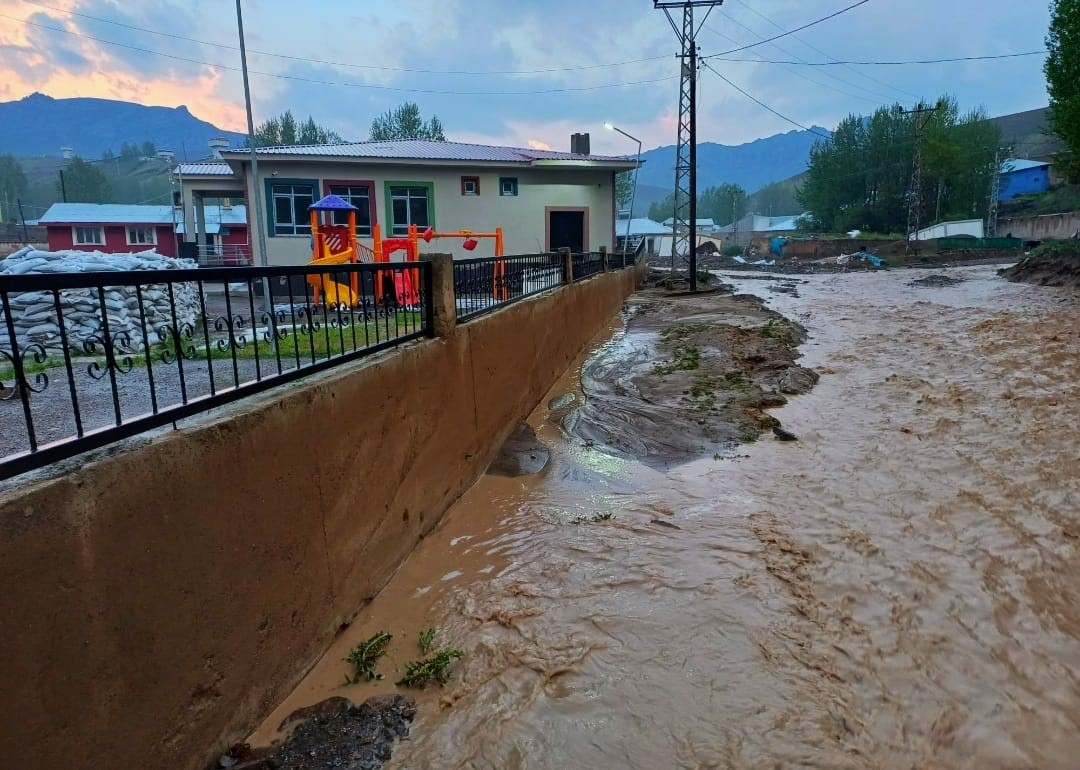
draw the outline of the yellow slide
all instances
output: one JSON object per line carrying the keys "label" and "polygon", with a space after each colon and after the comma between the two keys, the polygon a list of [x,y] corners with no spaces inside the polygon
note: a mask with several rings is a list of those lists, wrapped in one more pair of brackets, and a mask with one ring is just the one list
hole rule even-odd
{"label": "yellow slide", "polygon": [[[358,303],[358,295],[346,284],[335,281],[326,276],[309,276],[307,280],[315,293],[316,303],[320,294],[324,297],[323,301],[327,306],[340,307],[355,307]],[[347,250],[317,259],[312,260],[309,265],[316,266],[344,264],[351,262],[351,252]]]}

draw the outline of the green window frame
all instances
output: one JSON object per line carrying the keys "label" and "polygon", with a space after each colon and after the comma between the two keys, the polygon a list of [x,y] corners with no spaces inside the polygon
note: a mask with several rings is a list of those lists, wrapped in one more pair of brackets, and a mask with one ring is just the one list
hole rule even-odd
{"label": "green window frame", "polygon": [[[391,237],[399,237],[407,234],[409,224],[416,223],[421,230],[427,227],[436,228],[434,183],[428,181],[389,180],[384,182],[385,205],[387,228],[387,235]],[[417,203],[422,197],[414,192],[421,189],[425,191],[426,206],[423,217],[418,216]],[[404,222],[398,221],[404,213]],[[395,209],[395,199],[399,204]]]}
{"label": "green window frame", "polygon": [[[267,230],[268,237],[310,237],[311,233],[309,213],[306,206],[301,203],[306,196],[302,190],[295,188],[308,188],[312,204],[318,200],[318,179],[302,178],[287,178],[269,177],[264,180],[265,190]],[[288,208],[289,217],[287,221],[278,222],[278,204],[281,203],[283,213],[286,200],[291,202]]]}
{"label": "green window frame", "polygon": [[518,195],[518,177],[500,177],[499,188],[500,196],[507,196],[509,197]]}

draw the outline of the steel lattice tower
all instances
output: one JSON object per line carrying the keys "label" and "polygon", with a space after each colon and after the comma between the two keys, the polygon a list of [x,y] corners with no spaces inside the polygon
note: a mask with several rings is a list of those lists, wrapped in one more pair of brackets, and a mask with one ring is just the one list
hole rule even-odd
{"label": "steel lattice tower", "polygon": [[[679,269],[678,258],[683,252],[688,256],[690,290],[697,290],[696,230],[697,212],[696,103],[698,59],[696,41],[696,34],[700,27],[695,28],[694,10],[697,6],[706,8],[703,25],[714,7],[722,5],[723,0],[680,0],[674,1],[654,0],[654,8],[663,9],[681,44],[680,62],[681,66],[674,200],[671,268],[673,273]],[[671,13],[671,9],[682,9],[682,23],[677,25]]]}
{"label": "steel lattice tower", "polygon": [[908,192],[907,223],[907,233],[906,252],[911,253],[913,239],[917,239],[918,232],[920,228],[922,208],[922,176],[923,162],[921,132],[925,124],[920,124],[920,115],[937,111],[938,107],[929,107],[921,102],[915,109],[901,112],[914,116],[914,154],[912,174]]}

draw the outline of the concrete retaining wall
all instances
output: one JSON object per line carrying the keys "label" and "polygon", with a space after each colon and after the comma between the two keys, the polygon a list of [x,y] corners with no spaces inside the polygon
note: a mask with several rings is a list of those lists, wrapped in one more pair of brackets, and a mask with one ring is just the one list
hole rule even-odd
{"label": "concrete retaining wall", "polygon": [[140,447],[83,465],[66,475],[0,494],[0,682],[0,752],[4,766],[35,770],[147,767],[193,770],[204,766],[210,752],[242,737],[287,694],[347,621],[381,588],[414,545],[485,469],[508,432],[525,417],[586,344],[610,322],[634,287],[638,270],[624,270],[555,290],[459,327],[445,339],[426,340],[256,398],[229,416],[162,436]]}
{"label": "concrete retaining wall", "polygon": [[997,232],[1002,235],[1009,234],[1013,237],[1031,241],[1053,239],[1070,239],[1080,230],[1080,212],[1055,214],[1025,217],[1007,218],[1000,218],[997,228]]}

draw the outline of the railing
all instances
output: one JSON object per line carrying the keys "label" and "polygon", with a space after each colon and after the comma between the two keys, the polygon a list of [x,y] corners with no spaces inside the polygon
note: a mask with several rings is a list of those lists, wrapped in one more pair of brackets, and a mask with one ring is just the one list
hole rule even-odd
{"label": "railing", "polygon": [[584,279],[603,272],[604,268],[604,255],[599,252],[590,252],[572,255],[573,273],[573,279],[576,281]]}
{"label": "railing", "polygon": [[208,267],[228,267],[251,266],[253,262],[251,249],[250,245],[216,244],[198,244],[196,252],[196,259],[201,266]]}
{"label": "railing", "polygon": [[54,462],[237,399],[432,333],[432,263],[343,264],[327,270],[309,267],[225,268],[0,276],[0,480]]}
{"label": "railing", "polygon": [[494,309],[553,288],[565,283],[565,261],[561,255],[556,253],[537,254],[490,258],[479,258],[454,261],[453,268],[457,319],[462,322],[481,315]]}

